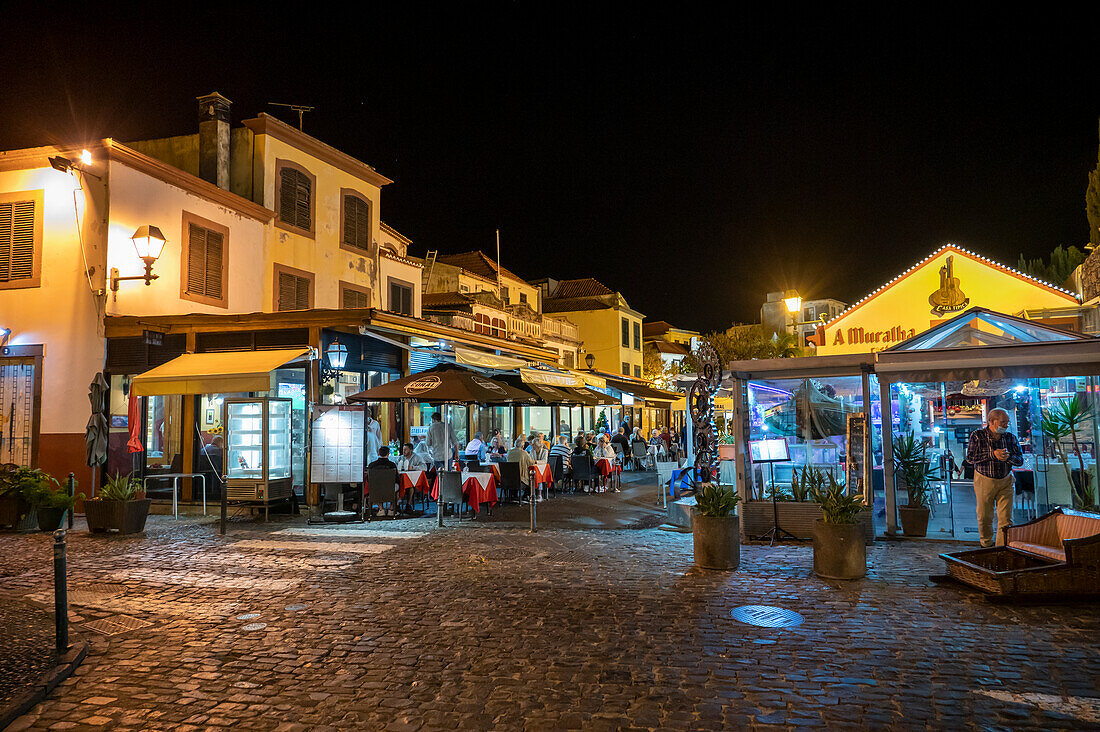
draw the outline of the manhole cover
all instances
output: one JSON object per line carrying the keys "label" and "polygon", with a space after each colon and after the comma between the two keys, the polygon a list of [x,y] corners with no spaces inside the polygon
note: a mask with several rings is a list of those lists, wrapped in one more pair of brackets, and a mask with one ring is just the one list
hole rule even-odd
{"label": "manhole cover", "polygon": [[242,631],[254,631],[261,630],[267,627],[266,623],[258,622],[260,623],[250,623],[242,626]]}
{"label": "manhole cover", "polygon": [[260,617],[260,613],[256,612],[252,612],[236,616],[236,620],[240,620],[242,621],[249,620],[253,620]]}
{"label": "manhole cover", "polygon": [[305,609],[306,606],[303,604],[292,604],[286,606],[285,610],[292,612],[297,612]]}
{"label": "manhole cover", "polygon": [[150,626],[153,624],[143,620],[123,615],[119,615],[90,622],[84,624],[84,627],[105,635],[113,635]]}
{"label": "manhole cover", "polygon": [[803,616],[794,611],[772,606],[741,606],[731,610],[731,617],[740,622],[761,627],[779,628],[796,626],[802,624],[804,620]]}

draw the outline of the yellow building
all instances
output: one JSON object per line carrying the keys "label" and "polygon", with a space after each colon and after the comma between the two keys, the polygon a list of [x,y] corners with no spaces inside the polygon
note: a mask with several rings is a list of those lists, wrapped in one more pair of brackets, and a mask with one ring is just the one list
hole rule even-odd
{"label": "yellow building", "polygon": [[567,315],[569,320],[576,325],[586,353],[581,358],[582,364],[590,353],[594,358],[592,369],[637,378],[642,378],[642,314],[630,308],[624,297],[592,278],[566,280],[543,279],[531,283],[543,289],[543,313]]}
{"label": "yellow building", "polygon": [[955,245],[945,245],[923,260],[860,300],[818,329],[816,355],[863,353],[880,351],[925,331],[956,316],[962,311],[977,306],[1008,314],[1046,313],[1039,321],[1077,330],[1079,300],[1076,295],[1067,289],[1041,281]]}

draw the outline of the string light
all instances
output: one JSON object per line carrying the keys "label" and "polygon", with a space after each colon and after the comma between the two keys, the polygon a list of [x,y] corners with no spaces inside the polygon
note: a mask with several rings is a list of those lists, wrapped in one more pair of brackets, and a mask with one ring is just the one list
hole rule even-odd
{"label": "string light", "polygon": [[1055,291],[1070,295],[1079,302],[1080,298],[1075,292],[1049,283],[954,244],[945,244],[928,256],[859,300],[840,313],[825,322],[826,327],[833,322],[842,318],[889,287],[915,270],[922,267],[948,250],[968,256],[976,260],[990,265],[1023,279],[1029,280]]}

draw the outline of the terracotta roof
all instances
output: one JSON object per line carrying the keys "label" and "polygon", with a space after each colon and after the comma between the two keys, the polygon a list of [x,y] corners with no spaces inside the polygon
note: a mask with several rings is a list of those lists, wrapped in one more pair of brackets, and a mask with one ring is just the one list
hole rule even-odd
{"label": "terracotta roof", "polygon": [[608,309],[612,307],[599,299],[592,297],[586,298],[550,299],[543,299],[543,313],[550,313]]}
{"label": "terracotta roof", "polygon": [[451,308],[456,307],[468,307],[474,300],[464,293],[454,292],[445,292],[441,293],[422,293],[422,308],[427,309]]}
{"label": "terracotta roof", "polygon": [[655,336],[662,335],[668,332],[673,326],[665,321],[654,321],[652,322],[644,322],[642,328],[643,336]]}
{"label": "terracotta roof", "polygon": [[[497,265],[495,261],[480,251],[472,251],[463,253],[438,256],[437,261],[446,264],[459,267],[476,275],[495,281],[497,277]],[[500,266],[501,275],[524,283],[524,280],[505,268]]]}
{"label": "terracotta roof", "polygon": [[685,347],[680,344],[660,339],[647,342],[656,347],[659,353],[681,356],[686,356],[689,352]]}
{"label": "terracotta roof", "polygon": [[583,279],[560,280],[554,292],[549,296],[556,299],[592,297],[604,295],[615,294],[612,290],[593,278],[581,278]]}

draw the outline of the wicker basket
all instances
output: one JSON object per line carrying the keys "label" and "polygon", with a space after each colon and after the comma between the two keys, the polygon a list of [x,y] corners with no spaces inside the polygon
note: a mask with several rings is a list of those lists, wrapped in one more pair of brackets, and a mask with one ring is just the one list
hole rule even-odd
{"label": "wicker basket", "polygon": [[1066,564],[1005,547],[994,547],[951,554],[940,554],[941,558],[945,561],[947,574],[954,579],[991,594],[1005,595],[1020,591],[1018,580],[1023,572],[1029,573],[1029,577],[1037,579],[1041,576],[1032,570],[1054,569],[1064,569]]}

